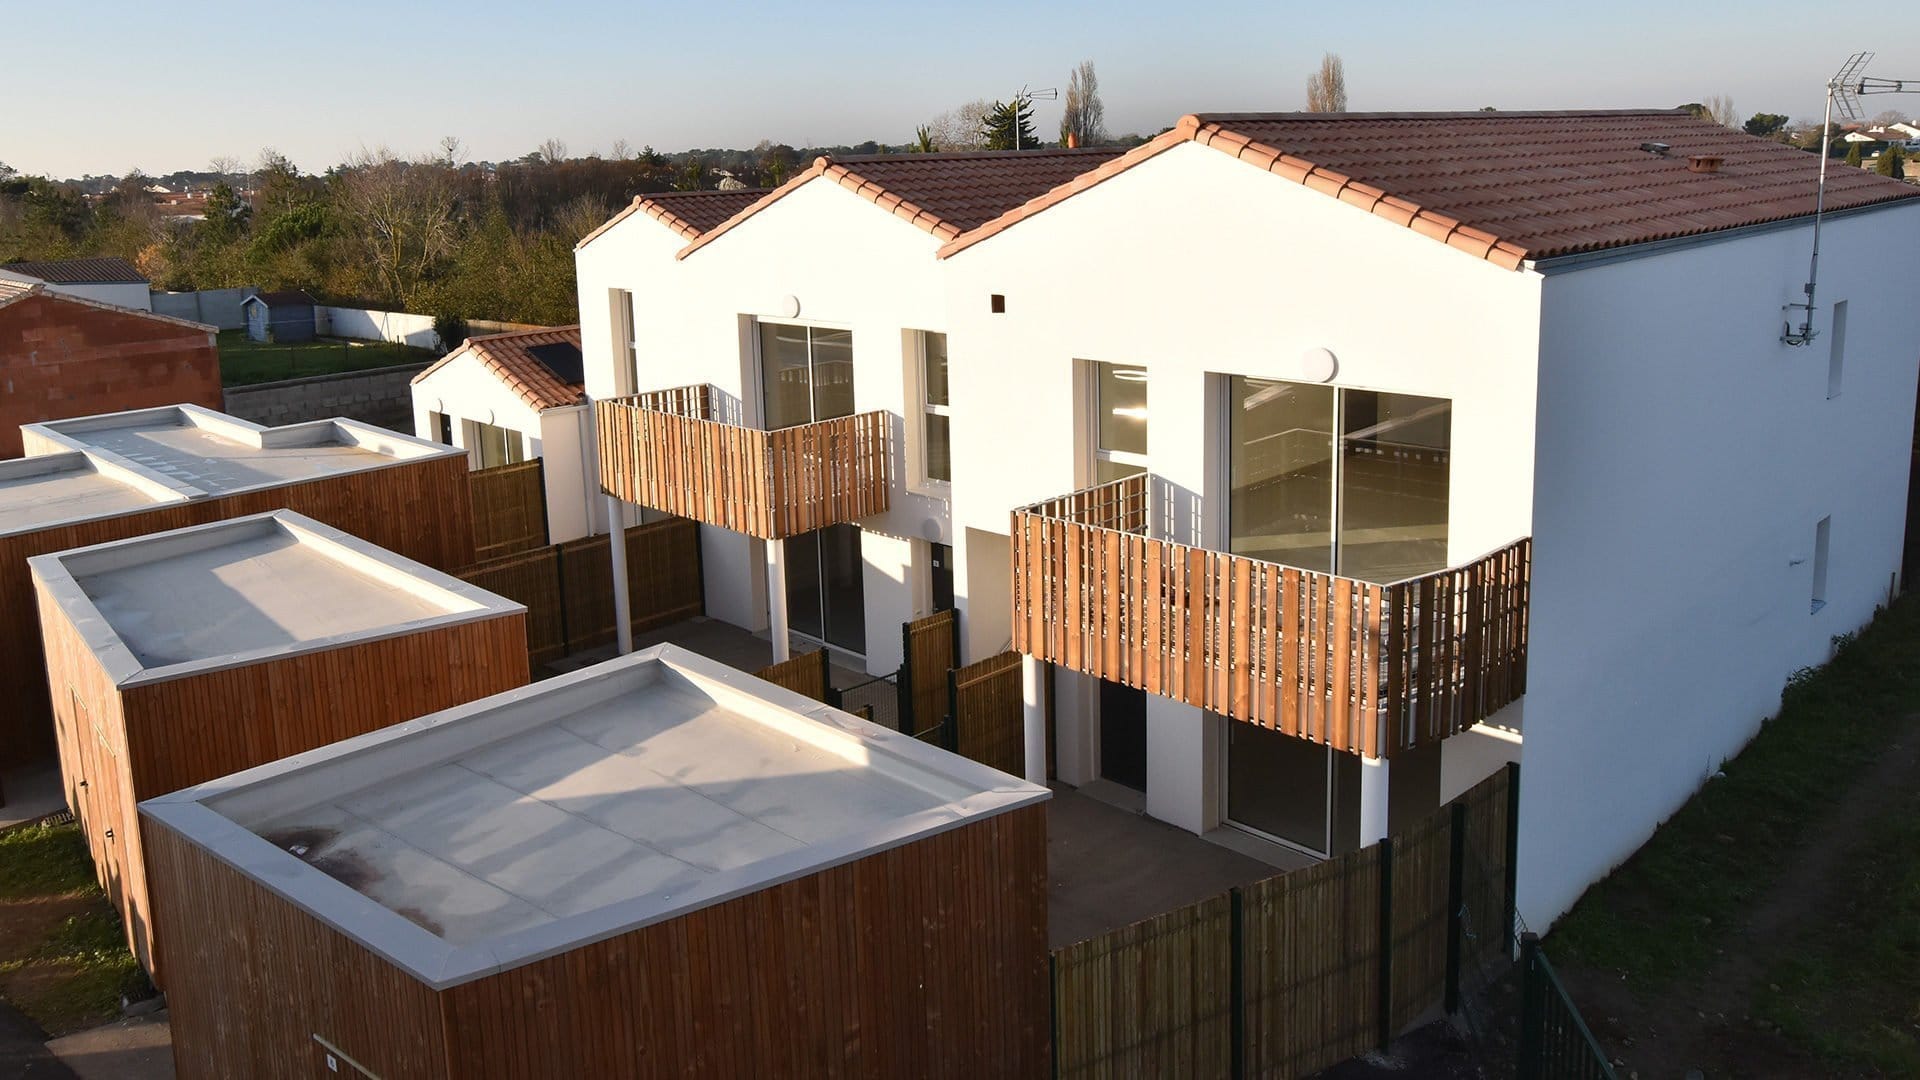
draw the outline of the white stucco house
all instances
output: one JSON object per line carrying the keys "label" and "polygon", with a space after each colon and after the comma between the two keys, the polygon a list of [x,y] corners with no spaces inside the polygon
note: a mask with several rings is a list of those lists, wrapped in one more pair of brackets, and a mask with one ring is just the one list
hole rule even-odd
{"label": "white stucco house", "polygon": [[775,638],[823,641],[879,674],[899,664],[898,623],[950,600],[962,614],[964,662],[1014,648],[1027,655],[1029,778],[1046,778],[1045,687],[1051,682],[1058,779],[1123,799],[1180,828],[1327,855],[1367,843],[1514,760],[1521,761],[1520,912],[1537,930],[1551,923],[1753,737],[1791,671],[1826,660],[1833,636],[1858,628],[1897,590],[1917,375],[1895,253],[1920,237],[1920,190],[1853,169],[1829,175],[1818,286],[1806,311],[1818,158],[1672,111],[1433,114],[1229,114],[1193,116],[1137,149],[828,159],[713,226],[682,232],[631,210],[578,250],[586,391],[600,401],[600,479],[607,491],[702,521],[709,611]]}
{"label": "white stucco house", "polygon": [[466,450],[473,469],[540,459],[543,465],[549,542],[560,543],[604,531],[604,513],[594,469],[591,418],[584,390],[579,327],[558,327],[471,337],[413,378],[411,388],[417,436]]}
{"label": "white stucco house", "polygon": [[42,284],[50,291],[142,311],[152,311],[150,280],[128,261],[117,257],[87,257],[60,260],[22,261],[0,264],[0,279],[29,285]]}

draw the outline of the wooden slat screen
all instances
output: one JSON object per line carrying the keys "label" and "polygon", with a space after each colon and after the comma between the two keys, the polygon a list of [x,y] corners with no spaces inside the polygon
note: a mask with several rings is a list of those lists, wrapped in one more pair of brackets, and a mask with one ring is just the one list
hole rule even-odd
{"label": "wooden slat screen", "polygon": [[1391,1030],[1402,1030],[1444,995],[1449,924],[1447,908],[1449,862],[1451,851],[1451,815],[1444,811],[1428,815],[1410,829],[1393,837]]}
{"label": "wooden slat screen", "polygon": [[1379,849],[1378,845],[1241,887],[1245,1061],[1247,1075],[1259,1077],[1303,1077],[1375,1047],[1379,1025]]}
{"label": "wooden slat screen", "polygon": [[950,672],[956,753],[1014,776],[1025,775],[1024,716],[1022,654],[1008,651]]}
{"label": "wooden slat screen", "polygon": [[1141,474],[1013,512],[1013,647],[1053,663],[1346,751],[1376,757],[1429,744],[1481,721],[1524,694],[1531,539],[1524,538],[1469,564],[1390,584],[1372,583],[1149,538],[1149,476]]}
{"label": "wooden slat screen", "polygon": [[931,736],[936,743],[945,736],[939,730],[948,710],[948,672],[958,664],[957,613],[949,609],[911,621],[903,625],[903,665],[898,677],[902,703],[901,730],[909,734]]}
{"label": "wooden slat screen", "polygon": [[826,649],[817,649],[811,652],[796,655],[785,661],[772,664],[754,673],[756,677],[821,702],[828,701],[830,663]]}
{"label": "wooden slat screen", "polygon": [[1231,899],[1227,893],[1053,951],[1056,1077],[1149,1077],[1226,1078],[1231,1065]]}
{"label": "wooden slat screen", "polygon": [[475,558],[483,561],[543,547],[549,544],[545,504],[544,469],[541,458],[530,461],[470,471],[468,479],[472,499]]}
{"label": "wooden slat screen", "polygon": [[620,498],[694,520],[767,539],[778,539],[864,518],[888,510],[891,484],[890,418],[886,412],[874,411],[769,432],[710,419],[711,388],[695,386],[595,402],[603,490]]}

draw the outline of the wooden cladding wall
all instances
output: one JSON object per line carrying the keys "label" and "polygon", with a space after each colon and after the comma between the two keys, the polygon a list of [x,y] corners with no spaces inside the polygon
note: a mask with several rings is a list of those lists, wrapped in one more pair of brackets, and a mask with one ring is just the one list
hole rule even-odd
{"label": "wooden cladding wall", "polygon": [[1525,693],[1530,539],[1519,540],[1472,563],[1392,584],[1379,584],[1293,568],[1147,537],[1149,477],[1141,474],[1013,513],[1013,636],[1016,649],[1071,669],[1168,697],[1347,752],[1380,757],[1438,741],[1492,715]]}
{"label": "wooden cladding wall", "polygon": [[63,611],[41,598],[49,683],[56,689],[55,724],[67,800],[89,841],[98,877],[123,916],[130,946],[157,981],[162,977],[160,951],[153,934],[148,881],[134,806],[140,801],[526,684],[528,675],[524,617],[518,612],[415,633],[120,689],[112,684]]}
{"label": "wooden cladding wall", "polygon": [[543,459],[537,458],[530,461],[470,471],[468,475],[471,497],[476,560],[485,561],[543,547],[549,544],[544,481]]}
{"label": "wooden cladding wall", "polygon": [[299,1063],[313,1032],[386,1078],[704,1077],[787,1076],[926,1077],[1043,1076],[1048,1064],[1045,808],[1031,805],[435,993],[158,825],[153,828],[164,927],[181,941],[173,1039],[182,1078],[315,1075]]}
{"label": "wooden cladding wall", "polygon": [[775,663],[755,672],[756,677],[820,702],[831,704],[830,659],[826,649],[818,649],[794,656],[786,661]]}
{"label": "wooden cladding wall", "polygon": [[1023,654],[1009,651],[948,672],[950,712],[954,726],[952,751],[1013,776],[1025,776]]}
{"label": "wooden cladding wall", "polygon": [[473,537],[466,463],[463,458],[443,456],[251,492],[243,492],[0,537],[0,698],[9,704],[0,714],[0,766],[45,758],[54,750],[45,655],[42,650],[34,588],[26,560],[34,556],[279,509],[295,510],[389,550],[441,570],[453,571],[473,562]]}
{"label": "wooden cladding wall", "polygon": [[[615,628],[609,538],[603,534],[478,563],[457,572],[461,579],[528,606],[528,648],[533,664],[544,664],[615,640]],[[629,596],[633,632],[641,633],[704,613],[698,531],[693,521],[670,519],[626,530]]]}
{"label": "wooden cladding wall", "polygon": [[766,539],[778,539],[864,518],[889,509],[892,461],[889,414],[876,411],[771,431],[711,420],[709,388],[697,386],[596,402],[602,489],[627,501]]}

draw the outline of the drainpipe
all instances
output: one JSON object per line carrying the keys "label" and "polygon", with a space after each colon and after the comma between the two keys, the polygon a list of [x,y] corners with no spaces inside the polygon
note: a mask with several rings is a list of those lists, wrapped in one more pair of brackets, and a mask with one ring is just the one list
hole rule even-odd
{"label": "drainpipe", "polygon": [[1389,763],[1387,759],[1362,756],[1361,761],[1360,790],[1360,825],[1359,846],[1365,847],[1387,837],[1389,833]]}
{"label": "drainpipe", "polygon": [[623,502],[615,496],[607,495],[609,549],[611,558],[613,593],[618,653],[625,656],[633,651],[632,629],[624,525]]}
{"label": "drainpipe", "polygon": [[1024,762],[1025,779],[1032,783],[1044,786],[1047,782],[1045,694],[1045,663],[1033,655],[1022,655]]}
{"label": "drainpipe", "polygon": [[783,539],[766,540],[768,609],[773,663],[780,663],[790,658],[789,617],[787,602],[787,571]]}

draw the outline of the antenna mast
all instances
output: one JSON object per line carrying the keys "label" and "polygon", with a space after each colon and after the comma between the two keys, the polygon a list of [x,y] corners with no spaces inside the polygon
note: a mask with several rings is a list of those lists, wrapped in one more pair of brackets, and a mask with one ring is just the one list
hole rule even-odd
{"label": "antenna mast", "polygon": [[1804,302],[1783,305],[1787,312],[1798,310],[1802,313],[1801,325],[1795,330],[1790,317],[1784,324],[1781,340],[1788,345],[1801,346],[1809,344],[1818,334],[1813,326],[1822,220],[1834,114],[1837,105],[1848,119],[1858,120],[1860,116],[1858,95],[1865,92],[1865,79],[1858,73],[1875,56],[1873,52],[1859,52],[1851,56],[1828,82],[1822,132],[1809,276],[1804,288]]}

